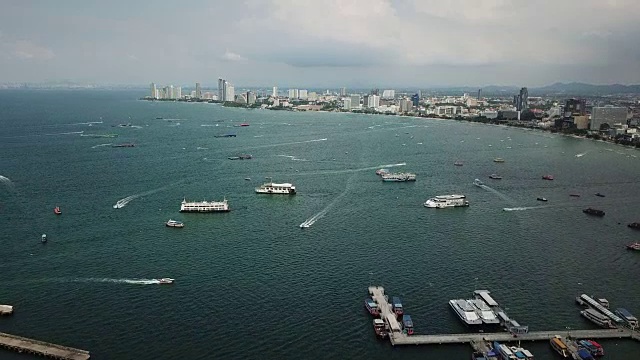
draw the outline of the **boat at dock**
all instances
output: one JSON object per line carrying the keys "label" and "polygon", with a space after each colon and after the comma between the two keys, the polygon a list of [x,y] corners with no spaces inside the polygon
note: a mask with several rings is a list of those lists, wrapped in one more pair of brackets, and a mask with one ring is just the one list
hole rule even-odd
{"label": "boat at dock", "polygon": [[482,324],[482,319],[479,318],[474,308],[467,300],[461,299],[455,299],[449,301],[450,306],[457,314],[461,321],[468,325],[478,325]]}
{"label": "boat at dock", "polygon": [[502,179],[503,177],[499,175],[495,174],[493,174],[489,175],[489,178],[492,179]]}
{"label": "boat at dock", "polygon": [[262,185],[258,188],[255,188],[255,192],[261,194],[285,194],[292,195],[296,194],[296,190],[295,186],[290,183],[276,183],[270,182]]}
{"label": "boat at dock", "polygon": [[416,174],[410,173],[385,173],[387,174],[382,174],[382,181],[387,182],[401,182],[416,181]]}
{"label": "boat at dock", "polygon": [[184,227],[184,223],[175,220],[169,219],[165,224],[167,227],[182,228]]}
{"label": "boat at dock", "polygon": [[47,242],[47,238],[46,234],[42,234],[41,239],[41,243],[45,243]]}
{"label": "boat at dock", "polygon": [[604,328],[616,328],[612,321],[607,316],[592,308],[588,308],[580,312],[582,316],[583,316],[594,323]]}
{"label": "boat at dock", "polygon": [[551,175],[547,174],[549,175],[544,175],[543,174],[542,179],[547,180],[554,180],[554,179],[553,175]]}
{"label": "boat at dock", "polygon": [[53,214],[60,215],[61,215],[61,211],[59,207],[56,206],[53,211],[55,213]]}
{"label": "boat at dock", "polygon": [[605,213],[603,210],[596,209],[594,208],[588,208],[583,210],[583,213],[590,215],[592,215],[602,217],[606,214]]}
{"label": "boat at dock", "polygon": [[399,297],[393,297],[392,300],[392,309],[394,313],[398,316],[404,315],[403,314],[403,306]]}
{"label": "boat at dock", "polygon": [[585,294],[581,294],[576,300],[579,304],[588,306],[594,309],[598,312],[605,315],[615,323],[620,324],[624,323],[624,320],[620,317],[612,312],[601,304],[600,302]]}
{"label": "boat at dock", "polygon": [[198,212],[202,213],[215,212],[226,212],[230,210],[226,198],[222,201],[210,201],[192,202],[188,202],[184,198],[181,206],[180,212]]}
{"label": "boat at dock", "polygon": [[618,308],[615,310],[615,314],[616,314],[629,324],[632,328],[637,328],[639,324],[638,319],[630,313],[627,309],[623,308]]}
{"label": "boat at dock", "polygon": [[403,331],[406,332],[407,335],[411,335],[414,333],[413,324],[412,320],[410,316],[411,315],[403,315],[402,317],[402,321]]}
{"label": "boat at dock", "polygon": [[474,299],[466,301],[470,303],[475,307],[477,315],[481,318],[482,322],[489,325],[494,324],[499,324],[500,322],[491,308],[481,299]]}
{"label": "boat at dock", "polygon": [[494,341],[493,345],[493,349],[502,359],[507,360],[514,360],[518,359],[516,357],[508,346],[504,344],[500,344],[499,342],[495,341]]}
{"label": "boat at dock", "polygon": [[636,242],[631,244],[626,245],[626,249],[631,250],[640,251],[640,243]]}
{"label": "boat at dock", "polygon": [[373,319],[373,325],[374,331],[376,335],[377,336],[381,338],[385,338],[388,334],[384,321],[382,319],[376,318],[377,319]]}
{"label": "boat at dock", "polygon": [[451,195],[444,195],[436,196],[427,200],[424,204],[425,207],[430,208],[437,208],[460,207],[468,207],[469,203],[466,199],[466,195],[453,194]]}
{"label": "boat at dock", "polygon": [[473,183],[476,186],[480,187],[484,186],[484,184],[481,180],[477,179],[475,179]]}
{"label": "boat at dock", "polygon": [[379,316],[380,314],[380,310],[377,303],[370,297],[369,297],[365,299],[364,304],[365,302],[365,307],[370,314],[374,316]]}
{"label": "boat at dock", "polygon": [[502,158],[494,158],[494,160],[493,161],[497,163],[503,163],[506,161]]}
{"label": "boat at dock", "polygon": [[472,353],[471,360],[487,360],[487,359],[483,353],[478,351],[475,351]]}
{"label": "boat at dock", "polygon": [[602,346],[597,342],[593,340],[584,340],[589,343],[594,347],[595,347],[596,351],[594,355],[597,356],[604,356],[604,350]]}
{"label": "boat at dock", "polygon": [[579,346],[577,343],[575,345],[577,346],[577,350],[574,354],[574,359],[577,355],[577,359],[584,360],[595,360],[595,359],[589,350]]}
{"label": "boat at dock", "polygon": [[171,278],[160,278],[162,279],[157,279],[159,285],[160,284],[173,284],[175,280]]}
{"label": "boat at dock", "polygon": [[561,336],[557,335],[555,337],[550,339],[550,343],[552,348],[561,356],[564,358],[568,358],[570,357],[569,352],[567,346]]}

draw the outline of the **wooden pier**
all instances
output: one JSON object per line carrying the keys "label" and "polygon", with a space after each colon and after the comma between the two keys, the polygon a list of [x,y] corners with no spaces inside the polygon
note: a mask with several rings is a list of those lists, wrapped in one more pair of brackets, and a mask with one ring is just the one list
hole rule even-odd
{"label": "wooden pier", "polygon": [[90,359],[90,355],[88,351],[78,349],[54,344],[4,333],[0,333],[0,347],[22,353],[27,353],[62,360],[85,360]]}

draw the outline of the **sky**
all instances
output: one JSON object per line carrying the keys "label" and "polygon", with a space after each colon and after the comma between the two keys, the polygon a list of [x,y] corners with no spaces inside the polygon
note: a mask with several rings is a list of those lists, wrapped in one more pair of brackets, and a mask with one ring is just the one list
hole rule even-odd
{"label": "sky", "polygon": [[640,77],[640,0],[255,0],[125,1],[67,0],[63,1],[1,0],[0,5],[0,83],[64,81],[100,84],[162,84],[191,85],[196,82],[213,87],[221,76],[237,86],[321,87],[406,87],[508,85],[536,87],[558,82],[584,82],[598,84],[639,84]]}

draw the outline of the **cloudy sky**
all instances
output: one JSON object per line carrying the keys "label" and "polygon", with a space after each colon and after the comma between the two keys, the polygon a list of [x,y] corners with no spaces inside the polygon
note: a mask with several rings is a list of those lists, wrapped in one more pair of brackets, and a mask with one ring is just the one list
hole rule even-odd
{"label": "cloudy sky", "polygon": [[0,5],[0,82],[34,82],[63,80],[107,84],[146,84],[152,81],[162,84],[190,84],[197,81],[213,85],[218,77],[226,78],[236,85],[330,87],[481,85],[489,84],[535,86],[572,81],[596,83],[640,83],[640,0],[255,0],[125,1],[65,0],[61,1],[3,0]]}

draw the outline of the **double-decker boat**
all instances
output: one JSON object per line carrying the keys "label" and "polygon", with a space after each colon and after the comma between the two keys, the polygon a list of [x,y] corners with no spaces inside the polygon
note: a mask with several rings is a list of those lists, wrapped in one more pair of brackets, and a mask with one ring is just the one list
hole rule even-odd
{"label": "double-decker boat", "polygon": [[411,319],[410,315],[405,314],[402,318],[402,323],[403,329],[406,333],[408,335],[412,335],[414,332],[412,319]]}
{"label": "double-decker boat", "polygon": [[476,308],[476,312],[481,319],[483,323],[488,324],[499,324],[500,322],[492,309],[486,304],[484,300],[480,299],[466,300],[470,303]]}
{"label": "double-decker boat", "polygon": [[616,328],[611,319],[607,316],[592,308],[588,308],[580,312],[582,316],[583,316],[594,323],[604,328]]}
{"label": "double-decker boat", "polygon": [[182,228],[184,227],[184,223],[175,220],[169,219],[165,224],[167,227]]}
{"label": "double-decker boat", "polygon": [[378,337],[383,338],[387,336],[387,330],[384,322],[382,319],[376,318],[377,319],[373,319],[373,325],[375,333]]}
{"label": "double-decker boat", "polygon": [[365,299],[364,304],[365,302],[365,307],[370,314],[374,316],[379,316],[380,314],[380,310],[377,303],[371,298],[369,297]]}
{"label": "double-decker boat", "polygon": [[425,207],[432,208],[462,207],[468,207],[469,203],[466,199],[465,195],[454,194],[452,195],[446,195],[436,196],[427,200],[424,204]]}
{"label": "double-decker boat", "polygon": [[399,182],[416,181],[416,175],[412,173],[385,173],[387,174],[382,174],[382,181],[387,182]]}
{"label": "double-decker boat", "polygon": [[255,192],[261,194],[283,194],[292,195],[296,194],[296,190],[295,186],[290,183],[276,183],[270,182],[262,185],[258,188],[255,188]]}
{"label": "double-decker boat", "polygon": [[205,212],[203,213],[212,212],[226,212],[230,210],[226,198],[222,201],[212,201],[192,202],[188,202],[184,198],[181,206],[180,212]]}
{"label": "double-decker boat", "polygon": [[450,300],[449,303],[451,307],[456,313],[463,322],[468,325],[478,325],[482,324],[482,320],[477,314],[473,306],[469,304],[467,300],[461,299],[456,299],[454,300]]}
{"label": "double-decker boat", "polygon": [[568,358],[570,357],[568,349],[562,337],[558,335],[554,336],[556,337],[550,339],[550,344],[553,349],[560,355],[564,358]]}
{"label": "double-decker boat", "polygon": [[583,213],[590,215],[592,215],[602,217],[605,215],[605,212],[601,210],[593,208],[588,208],[583,210]]}

